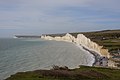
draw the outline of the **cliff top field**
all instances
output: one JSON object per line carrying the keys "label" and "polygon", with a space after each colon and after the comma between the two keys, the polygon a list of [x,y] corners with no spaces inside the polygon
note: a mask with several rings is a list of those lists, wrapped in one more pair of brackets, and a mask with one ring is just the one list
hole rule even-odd
{"label": "cliff top field", "polygon": [[10,78],[6,79],[7,80],[119,80],[120,78],[120,70],[116,69],[100,68],[96,67],[96,68],[94,67],[80,66],[80,68],[72,69],[68,69],[60,68],[60,67],[56,69],[50,70],[40,70],[25,72],[20,72],[16,74],[11,76]]}

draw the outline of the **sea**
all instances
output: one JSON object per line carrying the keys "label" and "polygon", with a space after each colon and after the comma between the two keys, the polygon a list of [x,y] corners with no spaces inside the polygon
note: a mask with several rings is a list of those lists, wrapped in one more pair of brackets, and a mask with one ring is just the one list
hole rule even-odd
{"label": "sea", "polygon": [[94,62],[94,56],[87,51],[85,51],[82,47],[77,45],[73,43],[60,41],[51,41],[40,39],[23,39],[5,38],[0,38],[0,80],[3,80],[11,75],[16,74],[14,73],[20,72],[31,71],[41,69],[53,69],[51,68],[55,65],[60,66],[66,66],[72,69],[72,68],[76,68],[80,66],[78,65],[83,65],[92,66],[92,65]]}

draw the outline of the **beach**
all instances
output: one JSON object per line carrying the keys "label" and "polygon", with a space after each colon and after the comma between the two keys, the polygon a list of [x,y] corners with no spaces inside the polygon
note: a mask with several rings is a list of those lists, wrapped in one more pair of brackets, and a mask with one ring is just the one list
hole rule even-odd
{"label": "beach", "polygon": [[92,41],[84,35],[82,34],[77,34],[77,37],[74,36],[68,33],[64,34],[66,35],[59,36],[61,35],[58,36],[58,33],[55,37],[55,35],[44,35],[40,37],[43,39],[48,40],[61,41],[70,42],[74,44],[84,51],[85,50],[90,56],[92,54],[93,55],[95,60],[93,62],[92,66],[96,66],[107,67],[108,65],[108,63],[109,53],[107,49],[103,49],[103,46],[100,46],[96,43]]}

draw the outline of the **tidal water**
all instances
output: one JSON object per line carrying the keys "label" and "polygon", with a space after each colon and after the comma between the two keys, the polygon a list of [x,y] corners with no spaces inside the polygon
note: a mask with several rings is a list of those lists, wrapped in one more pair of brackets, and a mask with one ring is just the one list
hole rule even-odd
{"label": "tidal water", "polygon": [[16,73],[17,72],[30,71],[40,69],[51,69],[53,65],[64,66],[68,66],[70,68],[75,68],[79,66],[80,65],[86,65],[90,66],[92,65],[94,61],[94,57],[93,55],[72,43],[66,42],[50,41],[39,39],[14,39],[2,38],[4,39],[0,39],[0,80],[2,80],[11,75]]}

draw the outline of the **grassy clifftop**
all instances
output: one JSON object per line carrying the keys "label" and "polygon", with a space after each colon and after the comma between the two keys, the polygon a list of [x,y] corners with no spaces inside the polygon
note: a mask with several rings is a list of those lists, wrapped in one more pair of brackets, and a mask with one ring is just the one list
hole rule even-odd
{"label": "grassy clifftop", "polygon": [[74,69],[68,69],[64,70],[66,69],[49,70],[40,70],[25,72],[20,72],[16,74],[11,76],[10,78],[6,79],[7,80],[119,80],[120,78],[120,70],[115,69],[101,68],[93,67],[81,66],[80,68]]}

